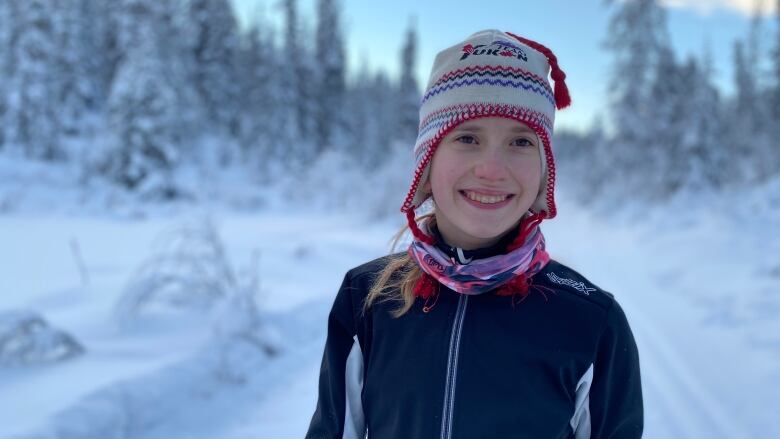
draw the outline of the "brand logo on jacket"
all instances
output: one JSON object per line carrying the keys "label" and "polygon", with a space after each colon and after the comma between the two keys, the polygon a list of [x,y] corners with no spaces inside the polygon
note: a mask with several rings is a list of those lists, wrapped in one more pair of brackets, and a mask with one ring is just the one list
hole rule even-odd
{"label": "brand logo on jacket", "polygon": [[528,60],[526,53],[518,46],[510,42],[502,40],[497,40],[488,45],[481,44],[475,46],[469,43],[461,48],[463,53],[460,60],[464,60],[470,56],[488,55],[506,57],[514,57],[527,62]]}
{"label": "brand logo on jacket", "polygon": [[597,289],[586,286],[583,281],[576,281],[566,278],[562,278],[558,276],[554,273],[547,273],[547,277],[553,282],[562,285],[568,286],[588,296],[592,291],[593,293]]}

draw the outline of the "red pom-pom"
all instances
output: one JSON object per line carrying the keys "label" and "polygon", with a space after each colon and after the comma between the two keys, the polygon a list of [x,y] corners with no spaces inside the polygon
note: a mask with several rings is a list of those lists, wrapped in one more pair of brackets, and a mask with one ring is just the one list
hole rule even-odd
{"label": "red pom-pom", "polygon": [[507,296],[515,294],[520,294],[523,298],[529,294],[530,288],[527,277],[524,275],[519,275],[514,278],[499,288],[499,290],[495,293],[500,296]]}
{"label": "red pom-pom", "polygon": [[434,279],[427,273],[423,273],[415,285],[413,292],[415,296],[422,297],[420,298],[426,299],[430,298],[433,294],[437,293],[438,282]]}
{"label": "red pom-pom", "polygon": [[557,109],[562,109],[568,107],[571,103],[571,99],[569,93],[568,88],[563,80],[556,80],[554,86],[554,93],[556,104]]}

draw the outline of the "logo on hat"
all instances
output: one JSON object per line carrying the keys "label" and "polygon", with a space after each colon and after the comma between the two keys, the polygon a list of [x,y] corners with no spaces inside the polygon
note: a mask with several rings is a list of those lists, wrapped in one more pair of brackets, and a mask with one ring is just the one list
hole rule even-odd
{"label": "logo on hat", "polygon": [[523,61],[528,61],[527,55],[519,46],[504,40],[496,40],[488,45],[481,44],[475,46],[471,44],[467,44],[461,48],[463,53],[460,60],[464,60],[470,56],[489,55],[507,57],[515,57]]}

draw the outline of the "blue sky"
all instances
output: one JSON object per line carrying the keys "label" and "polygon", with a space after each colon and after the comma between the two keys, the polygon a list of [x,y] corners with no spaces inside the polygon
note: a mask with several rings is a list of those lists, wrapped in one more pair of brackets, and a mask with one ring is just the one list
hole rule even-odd
{"label": "blue sky", "polygon": [[[421,88],[425,84],[436,52],[458,42],[477,30],[492,28],[510,31],[540,42],[553,50],[566,74],[573,102],[572,106],[558,113],[555,126],[583,130],[598,113],[605,113],[610,55],[602,48],[610,13],[601,0],[548,0],[543,2],[509,1],[472,2],[437,0],[402,0],[388,1],[342,0],[349,66],[354,71],[364,59],[372,69],[382,69],[393,75],[398,73],[399,53],[405,31],[412,19],[416,22],[419,39],[417,75]],[[667,0],[669,31],[678,56],[701,52],[705,44],[709,44],[714,58],[717,83],[725,93],[731,92],[732,71],[731,64],[733,40],[747,36],[751,0]],[[281,24],[281,14],[277,0],[233,0],[240,20],[245,23],[259,13],[272,23]],[[764,20],[764,50],[769,49],[775,34],[775,18]],[[301,0],[301,14],[313,24],[315,0]]]}

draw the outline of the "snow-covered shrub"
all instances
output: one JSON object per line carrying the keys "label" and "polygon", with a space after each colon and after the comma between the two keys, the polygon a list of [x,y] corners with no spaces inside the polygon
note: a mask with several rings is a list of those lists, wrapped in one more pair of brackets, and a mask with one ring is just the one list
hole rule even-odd
{"label": "snow-covered shrub", "polygon": [[84,352],[84,348],[69,334],[51,327],[42,317],[34,312],[25,310],[0,311],[0,366],[41,364],[61,361],[78,355]]}
{"label": "snow-covered shrub", "polygon": [[243,285],[227,256],[225,248],[212,221],[207,218],[180,225],[163,233],[160,237],[158,249],[140,267],[131,279],[121,295],[116,307],[116,313],[120,319],[131,319],[141,313],[160,311],[203,311],[212,309],[216,304],[234,295],[248,294],[251,298],[245,298],[245,303],[253,302],[256,286]]}

